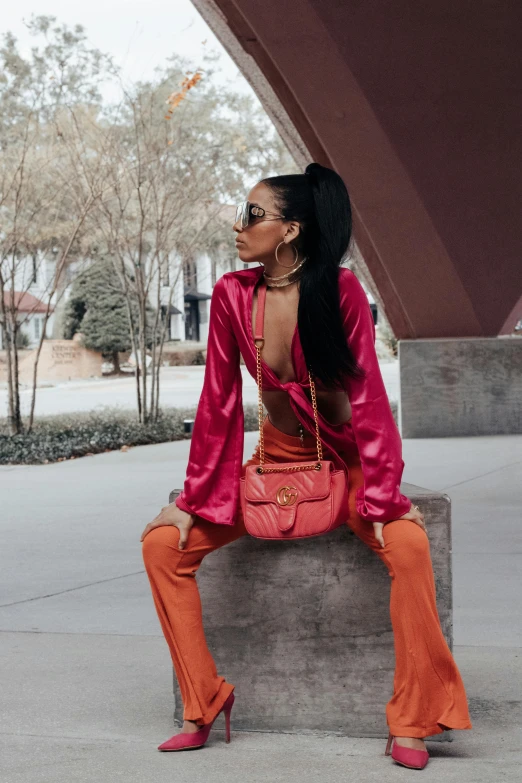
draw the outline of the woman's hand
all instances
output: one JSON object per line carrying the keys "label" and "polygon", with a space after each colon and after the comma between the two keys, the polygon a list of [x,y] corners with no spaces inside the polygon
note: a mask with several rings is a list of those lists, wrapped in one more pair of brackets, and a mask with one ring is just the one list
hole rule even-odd
{"label": "woman's hand", "polygon": [[[426,530],[423,513],[417,507],[412,504],[409,512],[402,515],[401,519],[409,519],[417,524],[425,530]],[[375,537],[383,548],[385,545],[382,530],[385,524],[390,522],[382,523],[374,522],[373,525],[374,533]]]}
{"label": "woman's hand", "polygon": [[148,533],[157,527],[171,525],[177,527],[180,533],[178,548],[183,549],[187,541],[190,530],[194,523],[194,516],[181,509],[174,502],[161,509],[160,513],[151,522],[147,524],[141,536],[140,541],[142,542]]}

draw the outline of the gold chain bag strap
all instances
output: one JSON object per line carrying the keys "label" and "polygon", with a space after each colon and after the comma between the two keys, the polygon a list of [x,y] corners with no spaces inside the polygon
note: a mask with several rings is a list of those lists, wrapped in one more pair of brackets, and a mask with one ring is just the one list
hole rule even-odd
{"label": "gold chain bag strap", "polygon": [[332,461],[324,460],[319,430],[315,384],[310,370],[309,378],[316,432],[317,462],[272,463],[270,468],[265,465],[262,389],[261,350],[264,344],[264,314],[266,294],[266,283],[262,280],[258,292],[258,303],[254,340],[256,351],[258,398],[259,444],[259,465],[249,465],[240,479],[240,503],[247,532],[256,538],[284,540],[310,537],[324,534],[346,522],[349,516],[348,489],[345,471],[336,469]]}

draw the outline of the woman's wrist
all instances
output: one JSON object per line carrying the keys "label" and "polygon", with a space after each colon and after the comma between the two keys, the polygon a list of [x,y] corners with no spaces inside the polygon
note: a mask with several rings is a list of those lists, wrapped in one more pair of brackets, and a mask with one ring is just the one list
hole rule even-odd
{"label": "woman's wrist", "polygon": [[176,503],[172,503],[183,516],[184,520],[187,522],[191,521],[193,523],[195,518],[194,514],[189,512],[184,509],[178,507]]}
{"label": "woman's wrist", "polygon": [[181,493],[174,498],[174,503],[177,507],[179,509],[194,518],[197,516],[193,510],[187,505],[183,498]]}

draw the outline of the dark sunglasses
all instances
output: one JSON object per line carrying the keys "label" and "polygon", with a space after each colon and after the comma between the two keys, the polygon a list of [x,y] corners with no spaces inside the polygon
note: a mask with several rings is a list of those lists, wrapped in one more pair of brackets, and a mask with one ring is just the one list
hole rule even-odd
{"label": "dark sunglasses", "polygon": [[236,212],[235,223],[239,222],[243,230],[257,218],[262,218],[266,215],[275,215],[274,219],[284,219],[284,217],[276,213],[268,212],[261,207],[248,201],[244,201],[236,207]]}

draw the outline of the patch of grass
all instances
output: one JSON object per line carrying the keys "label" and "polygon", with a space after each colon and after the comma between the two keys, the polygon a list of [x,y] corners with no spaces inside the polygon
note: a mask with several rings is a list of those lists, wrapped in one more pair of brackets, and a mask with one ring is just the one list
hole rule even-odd
{"label": "patch of grass", "polygon": [[[144,425],[137,423],[135,412],[108,408],[93,412],[66,414],[38,418],[31,433],[12,436],[8,434],[6,420],[0,420],[0,464],[45,464],[120,449],[125,446],[145,445],[187,439],[192,436],[184,432],[183,419],[195,419],[196,407],[186,408],[167,408],[162,411],[157,422]],[[245,431],[257,431],[257,406],[245,404]]]}

